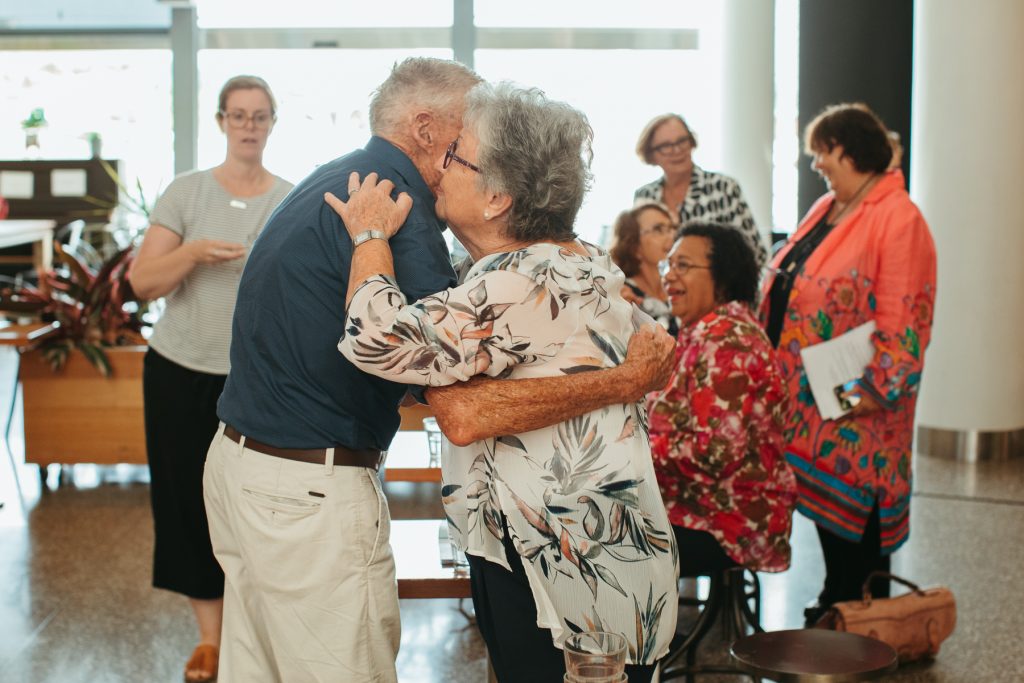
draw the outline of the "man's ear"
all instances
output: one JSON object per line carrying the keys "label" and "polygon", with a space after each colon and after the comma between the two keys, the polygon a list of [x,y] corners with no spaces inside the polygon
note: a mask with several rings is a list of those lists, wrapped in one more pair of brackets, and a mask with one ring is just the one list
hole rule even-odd
{"label": "man's ear", "polygon": [[432,149],[441,142],[437,140],[437,130],[435,118],[430,112],[424,111],[416,113],[413,118],[413,138],[420,147],[427,149]]}

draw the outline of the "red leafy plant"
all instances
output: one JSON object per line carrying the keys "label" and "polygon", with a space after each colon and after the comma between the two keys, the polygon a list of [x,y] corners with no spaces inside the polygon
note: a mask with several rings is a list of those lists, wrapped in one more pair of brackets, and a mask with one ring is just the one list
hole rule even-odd
{"label": "red leafy plant", "polygon": [[95,271],[55,243],[55,257],[64,267],[45,274],[46,290],[24,284],[18,289],[8,288],[0,289],[0,309],[38,315],[42,321],[57,323],[54,332],[40,339],[32,348],[39,348],[54,371],[61,370],[74,348],[80,350],[103,375],[109,377],[113,373],[110,361],[104,349],[109,347],[145,344],[142,315],[144,308],[137,299],[127,278],[133,254],[132,247],[122,249],[109,258]]}

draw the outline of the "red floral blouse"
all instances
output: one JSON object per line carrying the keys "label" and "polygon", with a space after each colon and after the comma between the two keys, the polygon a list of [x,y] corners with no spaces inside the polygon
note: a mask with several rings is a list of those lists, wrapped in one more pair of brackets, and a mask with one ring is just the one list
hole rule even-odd
{"label": "red floral blouse", "polygon": [[737,301],[722,305],[679,334],[676,369],[665,390],[648,395],[649,434],[659,486],[672,524],[713,534],[731,559],[755,571],[779,572],[788,568],[791,556],[789,537],[797,490],[795,478],[783,455],[782,431],[786,423],[788,395],[773,349],[748,307]]}

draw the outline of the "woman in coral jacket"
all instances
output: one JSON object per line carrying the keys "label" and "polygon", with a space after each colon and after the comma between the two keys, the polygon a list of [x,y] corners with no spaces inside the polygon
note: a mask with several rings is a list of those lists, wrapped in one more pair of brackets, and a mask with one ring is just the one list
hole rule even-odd
{"label": "woman in coral jacket", "polygon": [[[936,283],[936,254],[927,223],[908,196],[901,171],[888,169],[892,152],[884,124],[863,104],[842,104],[828,107],[806,128],[805,149],[831,190],[813,205],[788,243],[775,256],[763,286],[762,319],[771,342],[775,344],[792,399],[785,453],[797,477],[799,492],[798,510],[816,524],[826,565],[825,583],[817,602],[804,611],[810,625],[833,603],[859,597],[862,583],[873,570],[888,571],[890,555],[908,539],[913,425],[917,391],[931,329]],[[803,348],[835,338],[871,320],[877,325],[871,339],[875,351],[862,376],[840,394],[853,411],[836,420],[822,420],[809,387],[800,354]],[[888,582],[875,582],[875,596],[888,596]]]}

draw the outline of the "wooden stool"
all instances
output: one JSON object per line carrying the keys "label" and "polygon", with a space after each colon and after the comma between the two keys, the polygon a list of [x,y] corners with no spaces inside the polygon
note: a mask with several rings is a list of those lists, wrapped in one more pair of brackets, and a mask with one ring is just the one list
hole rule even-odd
{"label": "wooden stool", "polygon": [[898,662],[896,650],[883,642],[855,634],[821,629],[802,629],[758,633],[740,638],[733,643],[730,652],[740,669],[755,677],[763,677],[779,683],[849,683],[872,680],[896,670]]}

